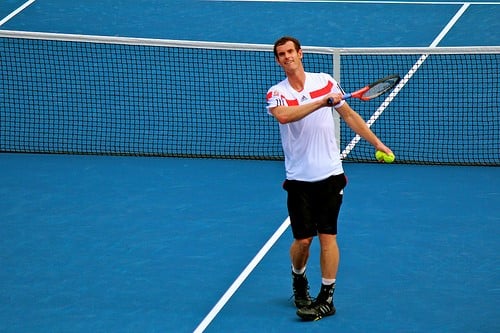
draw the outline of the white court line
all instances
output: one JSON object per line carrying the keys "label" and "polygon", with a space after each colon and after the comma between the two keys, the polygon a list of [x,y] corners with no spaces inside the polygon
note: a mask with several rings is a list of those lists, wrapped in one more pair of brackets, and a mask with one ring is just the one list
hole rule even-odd
{"label": "white court line", "polygon": [[430,47],[436,47],[455,24],[465,12],[467,10],[471,3],[464,3],[462,7],[460,9],[455,15],[448,23],[445,27],[441,32],[431,44]]}
{"label": "white court line", "polygon": [[10,14],[0,21],[0,27],[22,11],[36,1],[34,0],[30,0],[26,2],[25,3]]}
{"label": "white court line", "polygon": [[217,303],[208,314],[202,321],[194,331],[194,333],[202,333],[228,301],[249,275],[276,242],[281,236],[288,227],[290,223],[289,216],[285,220],[261,249],[224,294]]}
{"label": "white court line", "polygon": [[392,1],[390,0],[207,0],[205,1],[220,2],[272,2],[295,3],[339,3],[362,4],[394,4],[417,5],[462,5],[466,4],[481,5],[500,5],[500,2],[483,1],[479,2],[453,1],[454,2],[434,1],[415,1],[407,0],[409,1],[397,0]]}
{"label": "white court line", "polygon": [[[374,113],[366,123],[369,128],[381,115],[392,101],[425,61],[429,55],[427,54],[423,54],[412,67],[402,80],[398,83],[394,89]],[[451,29],[468,8],[471,3],[465,3],[443,29],[430,45],[429,48],[435,48]],[[341,154],[341,158],[344,159],[354,148],[361,138],[358,134],[357,134],[346,147]]]}

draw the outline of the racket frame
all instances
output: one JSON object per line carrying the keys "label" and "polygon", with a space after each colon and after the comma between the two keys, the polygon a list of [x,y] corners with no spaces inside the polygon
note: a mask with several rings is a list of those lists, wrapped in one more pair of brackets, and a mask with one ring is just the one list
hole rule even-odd
{"label": "racket frame", "polygon": [[[342,101],[351,98],[355,98],[359,99],[363,101],[367,101],[375,98],[385,93],[393,88],[399,83],[401,79],[399,75],[389,75],[374,82],[354,92],[345,94],[342,97]],[[367,92],[377,86],[391,81],[393,81],[383,89],[375,94],[371,96],[364,96]],[[329,105],[333,105],[333,99],[329,97],[328,102]]]}

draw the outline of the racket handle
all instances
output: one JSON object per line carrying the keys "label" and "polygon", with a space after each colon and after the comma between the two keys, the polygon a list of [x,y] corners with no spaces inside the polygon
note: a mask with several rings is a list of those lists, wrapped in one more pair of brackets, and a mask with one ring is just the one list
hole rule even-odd
{"label": "racket handle", "polygon": [[[329,98],[327,99],[327,103],[329,106],[333,106],[334,104],[333,105],[334,100],[333,98]],[[342,100],[345,100],[351,97],[353,95],[349,93],[348,94],[344,94],[342,97]]]}

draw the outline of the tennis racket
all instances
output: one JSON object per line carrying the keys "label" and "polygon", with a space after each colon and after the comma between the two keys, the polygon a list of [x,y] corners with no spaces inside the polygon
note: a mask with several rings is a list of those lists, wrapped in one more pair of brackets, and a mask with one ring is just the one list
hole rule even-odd
{"label": "tennis racket", "polygon": [[[359,99],[363,101],[367,101],[376,98],[390,90],[398,84],[401,79],[398,75],[389,75],[370,84],[354,92],[342,95],[342,101],[351,98],[355,98]],[[333,98],[328,98],[328,105],[333,105]]]}

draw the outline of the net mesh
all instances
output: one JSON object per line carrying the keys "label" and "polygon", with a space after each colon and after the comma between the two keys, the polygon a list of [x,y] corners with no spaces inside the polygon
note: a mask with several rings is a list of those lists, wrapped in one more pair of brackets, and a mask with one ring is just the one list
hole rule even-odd
{"label": "net mesh", "polygon": [[[31,33],[0,31],[0,152],[11,152],[234,158],[283,160],[278,123],[265,111],[265,97],[268,88],[284,78],[282,71],[276,63],[270,45],[222,44]],[[399,163],[500,165],[499,74],[499,48],[477,48],[472,51],[428,49],[429,55],[371,127],[395,152]],[[405,75],[420,58],[423,50],[366,53],[354,50],[304,47],[305,55],[304,64],[307,71],[337,73],[345,91],[352,91],[389,74]],[[344,159],[348,161],[375,162],[373,147],[361,139]],[[352,99],[348,103],[367,120],[385,99],[381,97],[375,100],[363,102]],[[355,134],[343,124],[340,136],[341,146],[349,143]],[[334,68],[335,56],[340,58],[340,68]]]}

